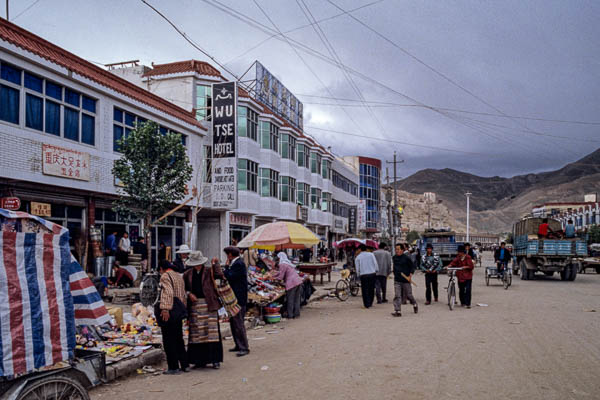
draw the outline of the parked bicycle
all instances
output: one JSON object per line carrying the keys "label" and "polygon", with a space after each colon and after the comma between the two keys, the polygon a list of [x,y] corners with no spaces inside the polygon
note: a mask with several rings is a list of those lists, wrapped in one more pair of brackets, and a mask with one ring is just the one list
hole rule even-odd
{"label": "parked bicycle", "polygon": [[350,295],[357,296],[359,292],[360,288],[360,281],[354,270],[347,269],[343,269],[341,272],[342,279],[338,280],[336,284],[335,294],[337,298],[341,301],[346,301]]}
{"label": "parked bicycle", "polygon": [[454,310],[453,309],[456,303],[456,284],[457,280],[456,275],[456,271],[464,269],[462,268],[447,267],[446,269],[448,272],[449,279],[448,286],[446,287],[448,295],[448,305],[450,310]]}

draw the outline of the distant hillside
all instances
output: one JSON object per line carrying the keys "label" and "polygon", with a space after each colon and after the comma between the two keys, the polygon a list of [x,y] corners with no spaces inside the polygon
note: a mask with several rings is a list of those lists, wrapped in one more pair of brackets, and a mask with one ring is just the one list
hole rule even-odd
{"label": "distant hillside", "polygon": [[541,173],[515,176],[511,178],[495,177],[482,177],[451,169],[428,169],[422,170],[398,182],[397,186],[399,190],[417,194],[430,191],[437,194],[438,199],[441,199],[459,222],[466,223],[466,205],[465,192],[471,192],[471,223],[476,230],[488,232],[500,232],[509,231],[514,221],[531,210],[533,205],[546,202],[565,201],[583,201],[583,194],[600,192],[600,149],[577,161],[569,164],[558,170]]}

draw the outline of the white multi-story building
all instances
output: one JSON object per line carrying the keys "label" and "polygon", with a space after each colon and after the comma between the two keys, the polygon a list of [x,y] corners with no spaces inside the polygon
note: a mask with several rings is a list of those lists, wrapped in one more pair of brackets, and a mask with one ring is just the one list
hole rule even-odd
{"label": "white multi-story building", "polygon": [[[194,177],[188,186],[197,185],[199,176],[203,197],[192,245],[211,256],[220,256],[222,248],[239,240],[255,227],[276,220],[298,221],[306,225],[326,242],[342,238],[349,233],[348,208],[358,205],[358,174],[300,129],[290,124],[240,89],[238,96],[238,208],[229,212],[210,208],[210,169],[212,141],[210,131],[211,83],[225,81],[220,72],[209,64],[196,60],[144,67],[132,61],[130,66],[112,64],[107,71],[4,20],[0,20],[0,196],[21,199],[20,210],[36,213],[71,229],[74,252],[80,257],[84,250],[89,228],[94,225],[102,229],[105,236],[112,231],[129,231],[133,239],[144,229],[141,222],[130,223],[122,220],[112,210],[112,203],[118,194],[118,186],[111,171],[114,160],[120,157],[116,141],[133,129],[136,122],[151,120],[159,124],[161,132],[174,131],[181,134],[194,168]],[[192,201],[153,230],[154,261],[157,244],[163,242],[174,250],[187,239],[186,223],[192,222]]]}
{"label": "white multi-story building", "polygon": [[[118,187],[111,172],[114,160],[120,156],[116,140],[130,132],[136,122],[151,120],[159,124],[161,132],[174,131],[181,134],[190,159],[196,170],[202,166],[202,147],[209,130],[189,112],[168,101],[108,72],[25,30],[4,20],[0,20],[0,189],[2,197],[17,197],[21,203],[19,210],[34,213],[70,228],[72,249],[79,259],[84,255],[88,228],[94,224],[106,233],[112,231],[129,231],[133,239],[142,231],[141,221],[133,223],[124,221],[111,209]],[[184,242],[186,213],[182,211],[171,216],[159,227],[154,228],[154,245],[162,241],[171,246],[178,246]]]}

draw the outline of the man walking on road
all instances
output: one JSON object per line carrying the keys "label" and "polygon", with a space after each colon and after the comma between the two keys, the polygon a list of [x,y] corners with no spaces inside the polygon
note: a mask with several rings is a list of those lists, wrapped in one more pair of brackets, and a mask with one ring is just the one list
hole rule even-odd
{"label": "man walking on road", "polygon": [[361,283],[361,289],[364,307],[368,309],[372,306],[375,295],[375,287],[376,273],[378,269],[377,261],[373,253],[368,252],[366,245],[360,245],[355,261],[356,274],[360,277]]}
{"label": "man walking on road", "polygon": [[441,258],[433,253],[433,247],[430,242],[426,247],[426,254],[422,256],[420,267],[425,273],[426,293],[426,300],[425,305],[431,305],[432,292],[436,303],[438,300],[438,274],[443,266]]}
{"label": "man walking on road", "polygon": [[464,245],[460,245],[458,248],[458,255],[447,267],[464,268],[461,270],[457,270],[456,275],[458,280],[459,292],[459,298],[462,306],[471,309],[471,295],[473,271],[474,267],[471,257],[466,254]]}
{"label": "man walking on road", "polygon": [[250,353],[245,325],[245,317],[248,294],[247,271],[246,266],[240,256],[240,252],[237,247],[229,246],[224,249],[227,259],[227,265],[224,274],[232,289],[236,297],[240,310],[236,316],[230,318],[230,325],[233,338],[236,346],[229,351],[236,352],[238,357],[243,357]]}
{"label": "man walking on road", "polygon": [[393,316],[400,317],[401,315],[401,306],[402,302],[408,300],[413,305],[414,313],[418,313],[418,306],[412,292],[411,282],[415,267],[408,255],[405,254],[405,245],[398,243],[395,247],[395,256],[391,259],[393,260],[394,282],[395,295],[394,300],[394,310]]}
{"label": "man walking on road", "polygon": [[383,242],[379,244],[379,249],[373,252],[377,262],[378,268],[376,275],[376,283],[375,288],[376,292],[377,304],[386,303],[389,301],[386,299],[387,279],[391,272],[391,266],[392,258],[390,252],[386,249],[387,245]]}

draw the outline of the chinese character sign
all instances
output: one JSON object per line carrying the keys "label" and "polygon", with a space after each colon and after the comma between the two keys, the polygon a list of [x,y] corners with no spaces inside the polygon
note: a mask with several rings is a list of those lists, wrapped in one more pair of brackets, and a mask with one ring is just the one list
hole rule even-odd
{"label": "chinese character sign", "polygon": [[357,212],[357,227],[359,231],[367,229],[366,228],[366,201],[361,199],[358,203]]}
{"label": "chinese character sign", "polygon": [[213,98],[212,103],[212,136],[213,140],[212,181],[212,207],[219,209],[232,209],[237,208],[237,155],[236,151],[237,135],[236,117],[237,105],[237,87],[235,82],[225,82],[212,85]]}
{"label": "chinese character sign", "polygon": [[43,174],[57,176],[70,179],[90,181],[90,154],[51,145],[43,144],[42,149],[42,166]]}

